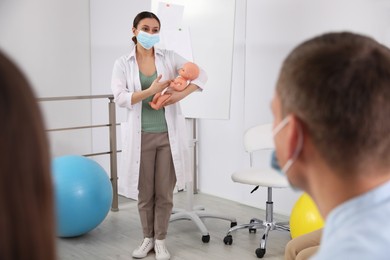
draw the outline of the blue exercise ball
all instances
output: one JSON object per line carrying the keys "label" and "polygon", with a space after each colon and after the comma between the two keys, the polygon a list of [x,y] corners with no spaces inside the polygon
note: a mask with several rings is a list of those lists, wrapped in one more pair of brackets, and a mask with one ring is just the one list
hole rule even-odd
{"label": "blue exercise ball", "polygon": [[106,217],[110,209],[113,197],[112,186],[108,176],[104,169],[95,161],[86,157],[75,155],[69,155],[65,156],[57,157],[52,161],[52,171],[54,183],[56,216],[57,226],[57,235],[60,237],[73,237],[82,235],[90,231],[99,225]]}

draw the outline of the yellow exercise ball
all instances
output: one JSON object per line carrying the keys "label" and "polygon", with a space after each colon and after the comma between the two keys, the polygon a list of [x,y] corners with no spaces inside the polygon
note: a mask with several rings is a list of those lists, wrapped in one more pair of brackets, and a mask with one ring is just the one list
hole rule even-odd
{"label": "yellow exercise ball", "polygon": [[291,212],[290,219],[290,229],[291,237],[294,238],[304,234],[309,233],[316,230],[321,228],[325,225],[322,217],[319,212],[317,207],[311,197],[307,194],[303,193],[296,202]]}

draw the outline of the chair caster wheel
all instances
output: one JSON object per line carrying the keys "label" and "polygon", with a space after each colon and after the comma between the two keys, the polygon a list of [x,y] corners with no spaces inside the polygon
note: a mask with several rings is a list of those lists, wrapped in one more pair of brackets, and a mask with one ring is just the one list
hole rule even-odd
{"label": "chair caster wheel", "polygon": [[225,240],[223,240],[226,245],[231,245],[233,243],[233,239],[231,235],[227,235],[224,239]]}
{"label": "chair caster wheel", "polygon": [[235,226],[237,226],[237,222],[231,222],[230,226],[231,228]]}
{"label": "chair caster wheel", "polygon": [[207,243],[210,241],[210,235],[206,235],[202,236],[202,242]]}
{"label": "chair caster wheel", "polygon": [[261,248],[257,248],[255,252],[257,257],[259,258],[263,258],[264,254],[265,256],[266,250]]}

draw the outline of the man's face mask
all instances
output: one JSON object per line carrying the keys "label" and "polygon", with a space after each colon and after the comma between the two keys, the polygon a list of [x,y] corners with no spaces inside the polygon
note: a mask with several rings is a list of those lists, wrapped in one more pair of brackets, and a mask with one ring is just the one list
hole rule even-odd
{"label": "man's face mask", "polygon": [[136,38],[137,38],[137,42],[141,44],[144,48],[148,50],[152,48],[155,44],[159,42],[160,38],[159,39],[159,34],[150,34],[145,32],[141,30],[139,30],[139,32]]}
{"label": "man's face mask", "polygon": [[[282,167],[281,168],[281,172],[286,175],[288,171],[294,162],[295,162],[299,155],[302,149],[303,141],[302,131],[300,127],[299,128],[299,137],[297,145],[293,154],[291,158],[289,158],[285,165]],[[273,137],[275,138],[280,131],[289,123],[290,119],[290,117],[285,117],[273,130]]]}

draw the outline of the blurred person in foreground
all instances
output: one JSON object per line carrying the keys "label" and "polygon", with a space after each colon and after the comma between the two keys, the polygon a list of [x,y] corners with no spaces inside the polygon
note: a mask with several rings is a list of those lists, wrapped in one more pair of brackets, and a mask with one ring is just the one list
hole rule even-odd
{"label": "blurred person in foreground", "polygon": [[52,260],[56,258],[55,243],[55,226],[53,188],[50,170],[50,161],[48,143],[44,128],[42,116],[35,97],[26,78],[16,65],[0,52],[0,120],[1,124],[0,131],[0,260]]}

